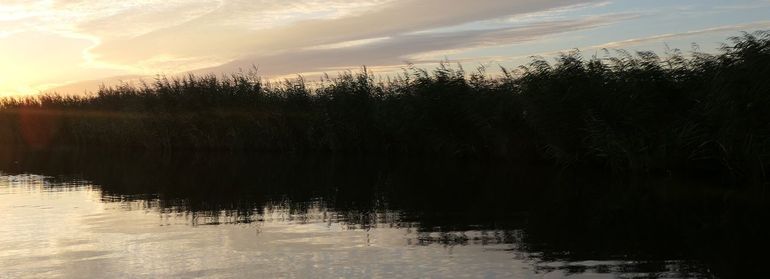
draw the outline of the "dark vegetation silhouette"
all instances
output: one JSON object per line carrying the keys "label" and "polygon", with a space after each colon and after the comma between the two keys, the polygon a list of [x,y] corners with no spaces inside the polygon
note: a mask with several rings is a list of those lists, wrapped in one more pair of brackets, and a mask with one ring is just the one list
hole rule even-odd
{"label": "dark vegetation silhouette", "polygon": [[54,95],[5,99],[0,102],[0,140],[2,144],[40,150],[62,147],[162,150],[212,150],[288,152],[295,153],[323,152],[353,154],[400,154],[471,158],[504,158],[527,161],[551,161],[563,166],[603,166],[618,172],[681,171],[713,172],[740,178],[764,180],[770,151],[770,32],[755,32],[732,38],[716,55],[697,52],[686,55],[675,49],[661,56],[651,52],[620,52],[604,57],[585,58],[577,51],[562,54],[552,63],[540,58],[515,70],[504,69],[501,77],[490,78],[483,68],[470,72],[444,64],[431,71],[412,67],[405,68],[403,74],[387,79],[377,79],[365,69],[357,73],[347,72],[310,86],[301,77],[278,84],[263,81],[254,73],[242,73],[224,77],[192,75],[178,79],[159,77],[154,82],[138,86],[124,85],[100,89],[95,95],[86,97]]}
{"label": "dark vegetation silhouette", "polygon": [[[703,271],[722,277],[747,277],[764,272],[762,253],[767,245],[768,220],[767,186],[718,188],[706,173],[722,174],[729,182],[752,180],[765,184],[770,148],[770,38],[765,31],[735,37],[715,55],[694,52],[688,56],[675,49],[661,57],[649,51],[585,58],[578,52],[563,53],[554,63],[538,58],[516,70],[503,69],[503,76],[491,79],[483,69],[470,73],[444,63],[432,71],[408,67],[397,77],[380,81],[366,71],[345,74],[310,85],[300,78],[279,84],[262,81],[254,72],[223,77],[191,76],[181,79],[160,78],[146,85],[103,88],[92,97],[52,95],[3,99],[0,104],[0,169],[5,174],[36,173],[53,177],[47,187],[56,188],[82,179],[98,187],[105,201],[136,202],[163,212],[188,214],[206,224],[263,222],[266,209],[287,210],[295,216],[317,209],[336,213],[331,218],[364,229],[384,224],[412,228],[422,233],[418,244],[464,245],[475,241],[515,244],[515,252],[531,253],[536,261],[614,260],[626,263],[614,268],[657,276],[656,271],[672,269],[682,272],[680,277],[696,277]],[[607,169],[619,172],[661,172],[673,175],[643,178],[605,175]],[[458,231],[481,230],[497,232],[485,238],[471,240]],[[584,266],[536,266],[579,274]],[[438,158],[477,158],[482,160],[434,161]],[[693,171],[699,176],[676,176]]]}

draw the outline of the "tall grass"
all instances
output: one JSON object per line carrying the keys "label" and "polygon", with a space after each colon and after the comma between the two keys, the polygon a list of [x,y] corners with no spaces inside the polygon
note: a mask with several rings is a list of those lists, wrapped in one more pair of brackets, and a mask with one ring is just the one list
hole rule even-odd
{"label": "tall grass", "polygon": [[487,158],[494,157],[552,161],[565,166],[600,165],[616,171],[664,171],[687,170],[718,172],[735,177],[764,178],[770,150],[770,32],[754,32],[731,38],[718,54],[667,52],[663,57],[651,52],[621,52],[603,57],[584,58],[578,51],[561,54],[553,63],[539,58],[515,70],[504,69],[501,77],[490,77],[482,68],[470,73],[443,63],[432,71],[411,67],[405,68],[403,73],[388,79],[377,79],[365,69],[357,73],[347,72],[310,86],[301,78],[278,83],[265,82],[252,72],[220,77],[211,75],[174,78],[159,77],[152,83],[101,88],[94,96],[45,95],[25,98],[8,98],[0,101],[0,142],[7,145],[43,149],[65,146],[86,148],[96,146],[158,150],[189,150],[212,149],[251,151],[411,154]]}

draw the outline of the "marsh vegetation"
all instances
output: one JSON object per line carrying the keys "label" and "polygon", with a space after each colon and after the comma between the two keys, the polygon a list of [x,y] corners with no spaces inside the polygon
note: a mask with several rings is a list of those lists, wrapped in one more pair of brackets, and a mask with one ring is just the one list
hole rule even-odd
{"label": "marsh vegetation", "polygon": [[397,154],[461,158],[498,158],[531,162],[550,162],[569,167],[598,166],[620,172],[684,172],[715,173],[735,179],[764,180],[770,151],[770,36],[764,31],[731,38],[719,54],[670,52],[660,55],[650,52],[614,52],[602,57],[585,57],[577,51],[562,54],[552,62],[538,57],[518,69],[502,69],[502,76],[490,77],[483,68],[466,72],[462,67],[443,64],[431,71],[407,66],[402,74],[380,79],[365,70],[350,72],[309,85],[302,77],[280,83],[265,82],[252,72],[222,77],[213,76],[161,77],[150,83],[103,88],[91,96],[46,95],[24,98],[7,98],[0,102],[0,142],[5,145],[41,150],[59,147],[159,150],[205,150],[264,151],[286,153]]}
{"label": "marsh vegetation", "polygon": [[[0,100],[0,236],[0,269],[10,270],[11,276],[26,274],[137,274],[155,277],[183,277],[227,274],[236,277],[270,277],[276,274],[318,275],[316,266],[352,266],[358,269],[325,269],[326,277],[407,276],[417,274],[488,274],[510,277],[571,274],[658,277],[750,277],[762,273],[768,231],[767,166],[770,150],[770,33],[759,32],[732,38],[719,54],[670,52],[660,55],[649,52],[619,52],[588,59],[575,50],[557,57],[553,63],[537,57],[529,64],[492,78],[483,68],[469,72],[446,63],[431,71],[407,66],[400,75],[380,79],[364,69],[311,83],[299,78],[278,83],[264,81],[255,73],[215,76],[159,77],[152,83],[103,88],[91,96],[44,95]],[[190,265],[202,257],[212,261],[208,266]],[[16,233],[31,229],[42,234]]]}

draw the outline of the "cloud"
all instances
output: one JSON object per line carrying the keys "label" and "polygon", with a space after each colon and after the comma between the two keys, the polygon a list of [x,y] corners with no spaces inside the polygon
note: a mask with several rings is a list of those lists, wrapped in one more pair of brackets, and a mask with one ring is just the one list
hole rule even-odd
{"label": "cloud", "polygon": [[[253,64],[262,64],[274,74],[290,74],[363,64],[374,66],[402,64],[406,60],[420,60],[414,55],[434,51],[449,51],[525,41],[550,34],[598,26],[608,21],[595,18],[571,22],[562,17],[546,17],[542,23],[535,19],[543,15],[561,14],[567,11],[607,2],[596,0],[486,0],[464,1],[428,0],[297,0],[290,2],[275,0],[137,0],[133,1],[111,0],[94,1],[84,0],[50,0],[41,2],[20,1],[0,3],[0,20],[5,28],[0,37],[8,37],[19,32],[43,30],[62,38],[70,38],[86,43],[78,53],[53,52],[49,54],[66,56],[72,61],[60,67],[67,70],[67,74],[54,77],[38,75],[50,84],[61,84],[67,81],[98,79],[108,76],[151,76],[158,73],[174,74],[201,68],[203,72],[231,72],[242,66],[247,69]],[[473,30],[455,27],[484,21],[496,22]],[[515,19],[530,16],[524,22]],[[448,28],[449,32],[436,30]]]}
{"label": "cloud", "polygon": [[[7,90],[8,80],[18,80],[13,84],[60,84],[72,81],[97,79],[109,76],[152,76],[158,73],[174,74],[182,72],[230,72],[258,64],[267,76],[324,71],[367,65],[380,68],[412,62],[422,63],[447,54],[458,53],[467,59],[487,59],[504,60],[511,45],[539,40],[512,50],[518,55],[539,52],[568,44],[591,45],[616,40],[596,47],[614,48],[705,34],[770,27],[769,21],[731,26],[738,20],[766,20],[755,15],[768,8],[767,0],[711,6],[692,0],[681,3],[658,3],[653,6],[625,1],[593,0],[295,0],[46,0],[38,1],[0,0],[0,49],[9,57],[30,56],[26,77],[22,78],[17,65],[0,71],[17,75],[2,77],[0,90]],[[617,41],[628,34],[662,25],[663,19],[675,23],[670,32],[724,25],[720,27]],[[581,34],[576,32],[621,22],[630,21],[611,29]],[[28,45],[30,34],[44,34],[48,39],[35,39],[37,46]],[[57,71],[36,70],[43,62]],[[644,13],[645,17],[629,22],[638,15],[623,12]],[[704,13],[688,17],[682,16],[687,12]],[[27,54],[34,48],[40,48],[39,54]],[[31,90],[43,87],[30,86]]]}
{"label": "cloud", "polygon": [[[82,20],[76,24],[76,30],[98,36],[104,41],[115,38],[129,38],[148,33],[161,28],[180,25],[205,15],[220,7],[222,3],[200,0],[180,1],[161,1],[144,5],[137,5],[125,6],[118,9],[106,7],[95,7],[91,5],[79,3],[74,6],[86,5],[79,10],[83,13]],[[102,13],[94,13],[98,11]]]}
{"label": "cloud", "polygon": [[[276,5],[277,1],[228,1],[204,14],[179,24],[171,25],[140,35],[104,41],[90,51],[98,60],[120,64],[138,64],[165,56],[187,59],[219,59],[222,63],[244,57],[276,55],[314,46],[385,37],[394,37],[413,32],[508,16],[532,13],[593,1],[583,0],[578,1],[558,0],[551,1],[529,0],[493,0],[459,1],[449,4],[444,0],[402,0],[396,1],[370,0],[356,6],[350,6],[344,1],[331,1],[325,9],[317,9],[318,1],[303,1],[291,6],[291,10],[309,13],[302,19],[287,19],[292,23],[275,26],[262,27],[258,24],[253,26],[245,22],[232,22],[255,17],[234,15],[228,11],[238,10],[248,13],[252,11],[257,15],[274,16],[287,7]],[[84,32],[99,31],[88,24],[79,26]],[[266,12],[256,12],[260,5],[265,5]]]}
{"label": "cloud", "polygon": [[247,69],[254,65],[265,65],[259,69],[266,75],[281,75],[312,71],[322,71],[326,69],[342,67],[354,67],[360,65],[390,65],[408,62],[421,62],[410,59],[411,55],[434,51],[464,49],[517,43],[534,40],[545,36],[597,27],[636,17],[632,14],[615,14],[611,15],[586,17],[577,19],[543,22],[520,27],[461,31],[453,32],[409,34],[397,35],[365,44],[344,48],[323,48],[279,53],[274,55],[256,56],[241,59],[216,67],[199,70],[198,73],[213,72],[232,72],[241,69]]}
{"label": "cloud", "polygon": [[597,48],[616,49],[653,42],[658,42],[668,40],[713,33],[751,30],[761,28],[770,28],[770,21],[762,21],[745,24],[729,25],[678,33],[671,33],[631,39],[606,43],[589,47],[590,48]]}

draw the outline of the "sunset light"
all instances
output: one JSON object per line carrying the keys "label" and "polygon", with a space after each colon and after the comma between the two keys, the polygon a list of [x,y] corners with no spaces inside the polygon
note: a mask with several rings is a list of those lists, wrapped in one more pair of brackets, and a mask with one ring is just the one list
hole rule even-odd
{"label": "sunset light", "polygon": [[704,50],[713,51],[722,38],[737,31],[770,27],[766,14],[770,12],[770,2],[757,0],[725,1],[574,1],[494,0],[445,2],[437,0],[299,1],[260,1],[257,5],[249,1],[207,0],[181,1],[152,0],[134,1],[80,1],[49,0],[45,1],[3,1],[0,6],[0,95],[35,94],[40,92],[79,93],[95,90],[99,84],[190,72],[203,73],[229,73],[258,66],[263,76],[282,76],[306,73],[337,72],[341,69],[356,69],[362,65],[385,73],[408,63],[430,66],[444,59],[461,62],[469,67],[502,65],[513,66],[525,62],[530,55],[552,56],[559,52],[576,48],[589,52],[601,47],[663,49],[665,44],[686,49],[698,42]]}
{"label": "sunset light", "polygon": [[766,278],[770,223],[770,0],[91,0],[0,0],[0,278]]}

